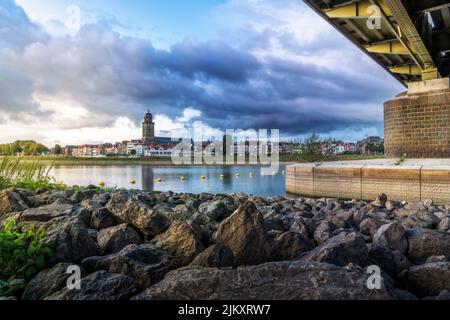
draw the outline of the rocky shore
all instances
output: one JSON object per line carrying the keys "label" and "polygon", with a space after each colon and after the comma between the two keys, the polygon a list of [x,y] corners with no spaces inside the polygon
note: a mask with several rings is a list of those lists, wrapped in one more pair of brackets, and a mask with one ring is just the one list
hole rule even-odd
{"label": "rocky shore", "polygon": [[[270,197],[257,197],[240,194],[230,195],[151,193],[136,191],[101,192],[93,188],[80,191],[36,191],[13,189],[0,191],[0,224],[13,217],[24,230],[32,224],[45,229],[53,254],[45,269],[29,282],[21,298],[25,300],[101,300],[216,299],[376,299],[380,300],[450,299],[450,206],[436,206],[430,201],[415,203],[391,202],[382,194],[372,203],[353,200]],[[69,290],[66,285],[68,277],[67,267],[78,265],[82,271],[81,290]],[[376,289],[367,285],[371,277],[370,266],[378,266],[381,271],[381,281]]]}

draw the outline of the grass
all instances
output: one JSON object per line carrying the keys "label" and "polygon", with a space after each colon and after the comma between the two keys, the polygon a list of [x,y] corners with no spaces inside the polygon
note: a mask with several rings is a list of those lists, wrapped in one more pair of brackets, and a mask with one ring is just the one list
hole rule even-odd
{"label": "grass", "polygon": [[67,186],[56,183],[54,179],[50,174],[53,165],[46,164],[40,161],[28,162],[25,161],[21,158],[2,158],[0,162],[0,190],[12,187],[26,188],[30,190],[45,189],[63,189]]}

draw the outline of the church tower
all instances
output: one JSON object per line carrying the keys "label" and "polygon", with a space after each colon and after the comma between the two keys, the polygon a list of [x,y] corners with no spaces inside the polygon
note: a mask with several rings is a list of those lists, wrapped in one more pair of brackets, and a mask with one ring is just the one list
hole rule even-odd
{"label": "church tower", "polygon": [[147,143],[153,143],[155,140],[155,124],[153,121],[153,117],[149,110],[145,115],[144,122],[142,123],[143,135],[143,140]]}

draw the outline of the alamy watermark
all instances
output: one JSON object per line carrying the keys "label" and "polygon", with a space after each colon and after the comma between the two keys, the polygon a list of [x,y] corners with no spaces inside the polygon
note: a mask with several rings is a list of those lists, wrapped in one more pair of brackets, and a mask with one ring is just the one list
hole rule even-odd
{"label": "alamy watermark", "polygon": [[278,173],[280,165],[279,162],[280,148],[279,129],[274,129],[270,130],[264,129],[257,130],[227,129],[224,135],[220,137],[208,137],[205,133],[204,127],[202,122],[195,122],[193,128],[193,136],[187,136],[181,139],[172,151],[172,160],[173,164],[178,165],[204,164],[209,165],[229,165],[238,164],[261,165],[261,173],[268,175]]}

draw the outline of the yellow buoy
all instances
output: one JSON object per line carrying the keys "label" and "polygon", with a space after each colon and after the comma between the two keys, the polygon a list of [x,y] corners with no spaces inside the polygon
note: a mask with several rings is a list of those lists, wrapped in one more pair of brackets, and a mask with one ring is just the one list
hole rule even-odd
{"label": "yellow buoy", "polygon": [[107,184],[103,181],[100,181],[99,183],[99,187],[104,188],[106,185]]}
{"label": "yellow buoy", "polygon": [[136,185],[136,180],[135,179],[131,179],[130,182],[130,184],[134,185],[135,183]]}
{"label": "yellow buoy", "polygon": [[253,173],[248,174],[252,177],[256,174]]}
{"label": "yellow buoy", "polygon": [[221,179],[225,179],[223,178],[225,177],[222,173],[219,178]]}
{"label": "yellow buoy", "polygon": [[162,182],[162,178],[158,178],[155,180],[159,183]]}
{"label": "yellow buoy", "polygon": [[240,174],[238,173],[236,173],[236,177],[240,177]]}
{"label": "yellow buoy", "polygon": [[201,180],[205,180],[207,178],[205,176],[201,176]]}
{"label": "yellow buoy", "polygon": [[182,175],[180,178],[181,181],[184,181],[185,179],[184,175],[183,177]]}

